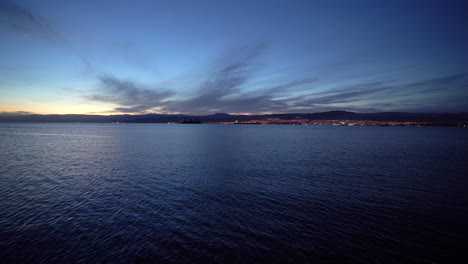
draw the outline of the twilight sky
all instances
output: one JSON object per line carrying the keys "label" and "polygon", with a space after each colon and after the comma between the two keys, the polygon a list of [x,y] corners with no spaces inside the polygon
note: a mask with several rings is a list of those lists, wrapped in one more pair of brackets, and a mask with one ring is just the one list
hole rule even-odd
{"label": "twilight sky", "polygon": [[438,0],[370,1],[346,0],[338,1],[288,0],[146,1],[96,1],[0,0],[0,115],[25,113],[58,114],[181,113],[188,114],[317,112],[331,110],[345,110],[361,112],[392,111],[433,112],[468,112],[468,1]]}

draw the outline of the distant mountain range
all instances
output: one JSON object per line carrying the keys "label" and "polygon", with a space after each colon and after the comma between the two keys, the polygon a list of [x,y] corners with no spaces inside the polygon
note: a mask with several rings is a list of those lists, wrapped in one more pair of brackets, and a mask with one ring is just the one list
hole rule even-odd
{"label": "distant mountain range", "polygon": [[110,123],[114,122],[133,123],[159,123],[178,122],[182,119],[198,120],[202,122],[232,122],[236,121],[263,120],[269,118],[277,118],[285,120],[301,119],[318,120],[358,120],[381,121],[421,122],[449,123],[468,122],[468,112],[460,113],[419,113],[397,112],[363,113],[359,113],[344,111],[328,111],[330,112],[312,113],[299,113],[277,114],[255,115],[232,115],[224,113],[218,113],[211,115],[205,115],[197,116],[174,114],[175,115],[157,114],[133,115],[82,115],[78,114],[56,115],[39,115],[35,114],[27,115],[12,115],[0,114],[0,122],[71,122],[94,123]]}

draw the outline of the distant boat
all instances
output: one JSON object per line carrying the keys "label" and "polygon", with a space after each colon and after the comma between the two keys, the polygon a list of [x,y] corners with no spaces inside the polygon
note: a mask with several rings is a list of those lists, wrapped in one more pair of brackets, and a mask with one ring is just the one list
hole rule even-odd
{"label": "distant boat", "polygon": [[201,121],[200,120],[190,119],[181,119],[180,122],[182,124],[201,124]]}

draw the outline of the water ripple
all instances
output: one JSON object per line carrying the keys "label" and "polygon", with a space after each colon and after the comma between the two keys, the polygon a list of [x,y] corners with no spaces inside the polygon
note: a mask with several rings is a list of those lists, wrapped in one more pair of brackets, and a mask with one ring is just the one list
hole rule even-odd
{"label": "water ripple", "polygon": [[468,211],[467,175],[468,137],[464,130],[449,128],[379,128],[276,126],[234,126],[202,125],[198,126],[75,124],[0,124],[0,198],[0,257],[2,263],[107,262],[125,263],[156,262],[192,263],[234,262],[240,263],[330,262],[367,263],[401,263],[449,262],[464,255],[468,234],[465,227]]}

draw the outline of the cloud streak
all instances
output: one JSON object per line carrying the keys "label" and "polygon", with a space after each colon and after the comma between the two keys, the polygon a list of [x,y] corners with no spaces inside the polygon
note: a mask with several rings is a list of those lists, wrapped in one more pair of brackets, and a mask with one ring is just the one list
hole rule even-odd
{"label": "cloud streak", "polygon": [[341,91],[336,93],[332,92],[328,92],[323,95],[318,97],[314,96],[309,96],[304,100],[298,104],[305,106],[320,104],[328,104],[345,103],[350,102],[361,99],[366,96],[375,94],[379,92],[395,88],[393,87],[376,87],[378,88],[363,89],[359,90],[355,90],[349,89],[351,91]]}
{"label": "cloud streak", "polygon": [[109,112],[136,113],[144,112],[150,109],[164,105],[164,100],[175,93],[169,90],[159,91],[142,87],[142,86],[130,81],[123,81],[109,75],[100,75],[99,78],[101,85],[101,93],[97,94],[85,95],[84,98],[93,101],[108,103],[112,103],[120,106]]}
{"label": "cloud streak", "polygon": [[38,33],[46,35],[53,36],[56,34],[45,20],[39,18],[27,10],[13,3],[5,1],[0,1],[0,24],[3,29],[16,33],[24,34],[29,33]]}
{"label": "cloud streak", "polygon": [[14,3],[0,0],[0,30],[1,30],[15,34],[38,34],[64,47],[76,55],[89,71],[93,69],[92,65],[86,57],[79,52],[59,33],[53,29],[53,28],[47,20],[42,18],[30,11]]}
{"label": "cloud streak", "polygon": [[423,86],[428,87],[426,86],[443,85],[448,85],[458,81],[467,77],[468,75],[467,73],[463,73],[461,74],[456,74],[442,77],[433,79],[426,80],[409,84],[408,87],[412,87]]}
{"label": "cloud streak", "polygon": [[[197,92],[190,94],[180,94],[168,89],[154,89],[148,88],[131,81],[123,81],[109,75],[99,75],[100,85],[100,91],[95,94],[83,96],[87,99],[99,102],[112,103],[118,106],[108,112],[121,113],[146,113],[153,112],[199,114],[209,114],[218,112],[235,113],[265,113],[274,112],[279,113],[313,111],[336,110],[339,105],[343,110],[364,111],[379,111],[391,109],[409,109],[413,107],[421,107],[413,97],[435,93],[443,89],[463,85],[468,78],[468,73],[452,75],[410,83],[394,85],[392,81],[377,81],[347,85],[343,85],[323,91],[318,90],[320,86],[319,77],[312,77],[295,80],[253,91],[247,89],[259,72],[258,60],[269,46],[262,44],[253,46],[243,47],[227,53],[216,61],[213,69],[206,71],[202,83],[192,88]],[[397,96],[409,97],[399,103],[389,102],[388,98]],[[294,93],[301,92],[300,96]]]}

